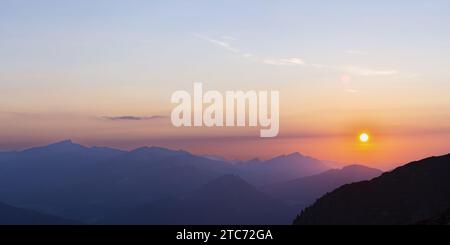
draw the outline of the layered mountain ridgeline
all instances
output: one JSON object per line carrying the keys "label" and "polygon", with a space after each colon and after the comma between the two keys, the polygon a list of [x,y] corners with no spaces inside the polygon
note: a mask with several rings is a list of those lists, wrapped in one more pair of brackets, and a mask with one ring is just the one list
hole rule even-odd
{"label": "layered mountain ridgeline", "polygon": [[251,183],[257,185],[265,185],[272,184],[318,174],[330,169],[328,165],[322,161],[297,153],[279,156],[269,160],[263,161],[256,159],[238,164],[241,176]]}
{"label": "layered mountain ridgeline", "polygon": [[[290,196],[277,196],[278,201],[270,197],[274,193],[266,192],[264,187],[286,182],[326,171],[330,168],[321,161],[297,153],[278,157],[267,161],[231,162],[219,158],[197,156],[187,152],[154,147],[144,147],[131,151],[125,151],[102,147],[86,147],[67,140],[59,143],[18,152],[8,152],[0,153],[0,201],[19,207],[29,208],[44,213],[92,224],[98,224],[107,220],[111,221],[118,214],[131,212],[137,207],[156,206],[155,210],[161,210],[159,203],[171,201],[168,205],[176,206],[177,212],[189,213],[194,208],[191,200],[200,199],[198,192],[222,176],[239,176],[246,184],[234,179],[226,191],[232,197],[232,193],[242,194],[241,203],[234,205],[243,207],[266,206],[273,207],[264,219],[242,215],[245,219],[232,219],[243,224],[252,223],[261,223],[263,219],[270,224],[283,222],[287,225],[294,214],[320,196],[322,192],[308,193],[308,189],[330,191],[342,184],[356,181],[351,175],[343,181],[337,181],[327,184],[321,182],[326,180],[318,176],[317,181],[304,182],[306,186],[292,188],[302,188],[296,201],[305,205],[300,206],[296,203],[291,203]],[[185,224],[214,223],[212,219],[204,219],[199,215],[184,219]],[[243,197],[256,196],[255,192],[265,196],[255,200],[262,200],[258,205]],[[212,194],[223,191],[207,192],[202,200],[220,200]],[[230,207],[222,213],[225,217],[236,217],[235,210]],[[145,217],[153,223],[158,216],[159,212],[153,217]],[[216,218],[218,222],[228,222],[217,216],[209,215]],[[203,210],[216,210],[211,206],[205,206]],[[182,208],[183,205],[191,205],[191,209]],[[294,213],[290,214],[291,207],[297,208]],[[170,217],[165,221],[161,219],[161,223],[169,223]],[[314,185],[325,185],[325,190]],[[356,179],[368,177],[363,174]],[[240,189],[248,191],[243,195]],[[290,218],[284,219],[288,213]],[[227,200],[221,200],[218,205]]]}
{"label": "layered mountain ridgeline", "polygon": [[339,169],[332,169],[316,175],[305,177],[293,180],[264,187],[263,190],[267,193],[288,203],[288,204],[295,205],[301,209],[309,205],[328,192],[330,192],[342,185],[372,179],[381,175],[383,171],[359,165],[352,165]]}
{"label": "layered mountain ridgeline", "polygon": [[237,170],[228,163],[210,160],[182,151],[176,151],[155,147],[144,147],[128,152],[113,149],[94,147],[90,148],[79,145],[69,141],[63,141],[52,145],[30,149],[25,151],[0,154],[0,200],[19,206],[89,223],[94,223],[105,216],[109,216],[121,210],[135,205],[154,201],[167,197],[180,195],[194,190],[214,179],[227,173],[233,173]]}
{"label": "layered mountain ridgeline", "polygon": [[317,225],[321,224],[342,225],[384,225],[397,224],[404,225],[436,220],[447,215],[446,211],[450,208],[450,155],[430,158],[408,164],[372,180],[343,186],[319,199],[316,203],[302,212],[293,223],[299,225]]}
{"label": "layered mountain ridgeline", "polygon": [[31,210],[26,209],[18,208],[2,203],[0,203],[0,225],[75,225],[81,223],[50,215],[44,214]]}
{"label": "layered mountain ridgeline", "polygon": [[172,224],[211,225],[215,224],[224,225],[242,224],[251,225],[278,224],[288,224],[296,210],[282,202],[262,193],[239,177],[235,175],[225,175],[208,183],[197,190],[184,196],[177,198],[166,199],[149,204],[140,206],[107,220],[102,221],[102,223],[113,224],[165,224],[163,225]]}

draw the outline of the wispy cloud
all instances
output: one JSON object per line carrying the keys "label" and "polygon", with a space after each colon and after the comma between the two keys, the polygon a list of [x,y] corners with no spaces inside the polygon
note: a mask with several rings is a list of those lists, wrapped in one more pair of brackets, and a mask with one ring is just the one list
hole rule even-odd
{"label": "wispy cloud", "polygon": [[210,38],[210,37],[198,34],[196,34],[197,37],[204,40],[209,42],[210,43],[225,49],[231,52],[236,53],[242,53],[237,48],[231,47],[233,46],[229,43],[225,41],[212,38]]}
{"label": "wispy cloud", "polygon": [[347,66],[349,67],[344,67],[343,70],[349,73],[350,73],[363,76],[386,76],[395,75],[399,74],[399,71],[393,70],[377,70],[371,69],[355,66]]}
{"label": "wispy cloud", "polygon": [[368,68],[357,66],[334,66],[319,64],[314,63],[314,64],[305,63],[305,66],[308,66],[317,69],[323,69],[332,70],[346,74],[356,75],[361,76],[390,76],[399,75],[400,73],[399,71],[395,70],[381,70]]}
{"label": "wispy cloud", "polygon": [[228,41],[236,41],[237,39],[233,37],[227,36],[223,36],[219,39],[212,38],[204,35],[196,34],[196,38],[197,37],[208,42],[214,45],[222,48],[226,50],[239,55],[243,58],[255,61],[264,64],[268,65],[281,66],[299,66],[307,64],[301,59],[299,58],[261,58],[254,55],[250,53],[241,51],[241,50],[232,46]]}
{"label": "wispy cloud", "polygon": [[156,115],[154,116],[143,117],[141,116],[102,116],[101,118],[105,120],[118,121],[137,121],[150,120],[154,120],[168,118],[165,116]]}
{"label": "wispy cloud", "polygon": [[301,59],[299,58],[288,58],[286,59],[265,59],[264,58],[263,63],[271,65],[282,66],[302,66],[307,64]]}
{"label": "wispy cloud", "polygon": [[[293,67],[298,66],[307,67],[315,69],[324,69],[333,70],[339,72],[362,76],[389,76],[398,75],[400,72],[396,70],[379,70],[367,68],[356,66],[335,66],[327,65],[316,63],[309,63],[304,60],[300,58],[295,57],[289,58],[262,58],[234,47],[228,41],[233,41],[238,40],[233,37],[223,36],[219,39],[215,39],[204,35],[195,34],[199,38],[208,41],[208,42],[240,56],[245,59],[248,59],[262,64],[276,66],[280,66]],[[362,51],[354,50],[347,50],[346,52],[350,54],[355,54],[364,55],[368,53]]]}

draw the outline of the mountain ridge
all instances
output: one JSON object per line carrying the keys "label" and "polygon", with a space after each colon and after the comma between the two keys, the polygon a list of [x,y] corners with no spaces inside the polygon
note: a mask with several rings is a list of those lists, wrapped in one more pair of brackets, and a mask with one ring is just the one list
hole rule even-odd
{"label": "mountain ridge", "polygon": [[110,224],[153,225],[165,225],[169,224],[186,225],[253,225],[276,224],[287,224],[290,214],[295,213],[295,210],[282,202],[267,195],[259,191],[237,175],[229,174],[217,178],[204,185],[191,193],[178,198],[168,198],[143,206],[137,207],[128,212],[122,213],[114,219],[103,221],[103,223]]}
{"label": "mountain ridge", "polygon": [[409,163],[370,181],[366,181],[345,185],[321,197],[316,203],[302,211],[295,220],[294,224],[302,225],[313,224],[391,224],[399,225],[413,224],[441,214],[450,207],[450,154],[440,156],[436,156]]}
{"label": "mountain ridge", "polygon": [[350,165],[339,169],[334,169],[328,170],[319,174],[300,178],[267,186],[262,188],[266,192],[288,203],[295,205],[299,205],[299,207],[304,207],[311,204],[323,195],[345,184],[367,180],[380,176],[383,172],[380,170],[360,165]]}
{"label": "mountain ridge", "polygon": [[[124,210],[129,210],[146,203],[159,207],[158,202],[163,202],[181,208],[176,202],[183,203],[183,198],[194,195],[197,190],[206,188],[214,180],[222,176],[228,176],[230,184],[235,184],[236,192],[246,192],[264,201],[263,205],[275,204],[272,199],[276,199],[282,203],[280,213],[285,216],[285,210],[291,210],[291,205],[262,191],[258,188],[279,181],[287,181],[328,169],[321,161],[298,153],[283,155],[264,161],[257,161],[247,164],[234,163],[217,159],[210,159],[181,150],[174,150],[161,147],[141,147],[128,151],[123,151],[102,147],[88,147],[66,140],[44,146],[32,148],[23,152],[7,154],[0,154],[0,195],[4,202],[65,218],[78,220],[88,224],[97,224],[102,220]],[[228,193],[233,198],[233,190],[229,188],[220,189],[218,185],[213,185],[213,189]],[[270,220],[279,225],[280,221],[275,215],[274,210],[268,210],[272,215]],[[215,196],[214,191],[204,192],[219,201],[221,196]],[[287,225],[299,209],[290,215],[283,223]],[[243,199],[252,204],[253,200],[245,199],[247,195],[242,195]],[[228,206],[230,212],[236,211]],[[252,216],[252,221],[259,220]],[[199,193],[196,199],[201,199]],[[239,178],[247,183],[240,182]],[[252,209],[247,207],[251,214]]]}

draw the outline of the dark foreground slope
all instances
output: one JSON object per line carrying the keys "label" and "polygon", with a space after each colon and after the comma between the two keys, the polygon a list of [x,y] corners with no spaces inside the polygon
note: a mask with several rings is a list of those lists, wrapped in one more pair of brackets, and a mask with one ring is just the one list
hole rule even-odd
{"label": "dark foreground slope", "polygon": [[343,185],[372,179],[381,175],[383,171],[359,165],[352,165],[339,169],[334,169],[326,171],[320,174],[297,179],[290,181],[276,184],[263,188],[264,191],[271,195],[292,205],[296,205],[303,208],[312,204],[316,200],[328,192],[330,192]]}
{"label": "dark foreground slope", "polygon": [[77,222],[64,219],[55,216],[44,214],[31,210],[19,208],[14,207],[6,204],[0,203],[0,225],[72,225],[77,224]]}
{"label": "dark foreground slope", "polygon": [[434,217],[439,217],[450,208],[450,155],[430,158],[408,164],[373,180],[344,186],[322,197],[312,206],[304,210],[293,223],[300,225],[340,224],[416,224]]}

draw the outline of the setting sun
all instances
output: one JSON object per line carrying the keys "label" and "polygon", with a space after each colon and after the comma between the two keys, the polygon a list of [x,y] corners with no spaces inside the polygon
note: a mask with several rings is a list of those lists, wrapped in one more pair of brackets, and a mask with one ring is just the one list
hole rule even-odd
{"label": "setting sun", "polygon": [[367,133],[362,133],[361,135],[360,133],[359,140],[364,143],[365,143],[369,141],[370,137]]}

